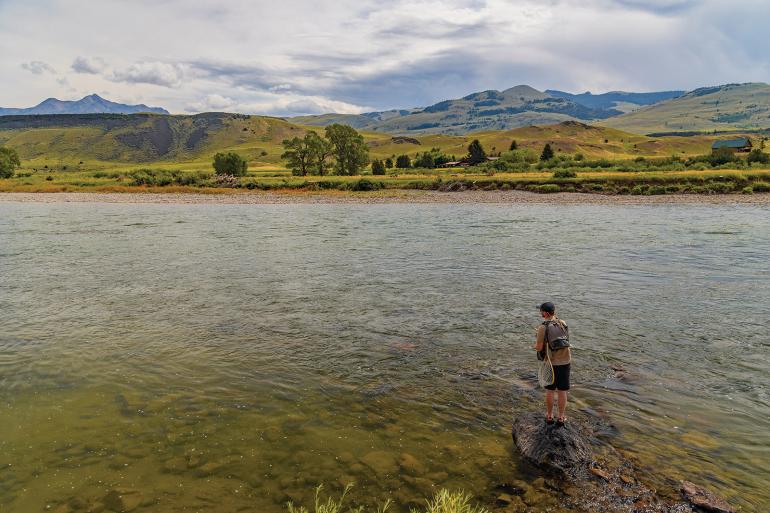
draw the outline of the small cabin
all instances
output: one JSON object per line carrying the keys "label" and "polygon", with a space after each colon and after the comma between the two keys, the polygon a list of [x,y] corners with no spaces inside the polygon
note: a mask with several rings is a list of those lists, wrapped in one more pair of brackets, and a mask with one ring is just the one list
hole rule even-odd
{"label": "small cabin", "polygon": [[746,153],[752,151],[752,144],[749,138],[738,138],[734,139],[715,141],[712,145],[712,152],[722,149],[727,149],[735,153]]}

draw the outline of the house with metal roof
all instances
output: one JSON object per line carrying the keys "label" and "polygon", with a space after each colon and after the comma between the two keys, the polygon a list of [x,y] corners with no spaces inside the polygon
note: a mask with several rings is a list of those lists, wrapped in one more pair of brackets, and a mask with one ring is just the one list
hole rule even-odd
{"label": "house with metal roof", "polygon": [[723,148],[735,152],[750,152],[753,148],[750,138],[734,138],[736,139],[722,140],[715,141],[712,145],[712,152]]}

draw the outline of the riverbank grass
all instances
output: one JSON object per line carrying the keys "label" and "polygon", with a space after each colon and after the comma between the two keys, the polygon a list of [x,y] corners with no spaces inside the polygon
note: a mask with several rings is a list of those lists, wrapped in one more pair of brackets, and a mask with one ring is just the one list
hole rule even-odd
{"label": "riverbank grass", "polygon": [[[422,509],[412,509],[411,513],[490,513],[487,509],[472,503],[472,496],[462,491],[449,491],[445,489],[441,489],[434,495],[432,499],[426,500],[426,506]],[[314,507],[312,512],[303,506],[296,506],[290,502],[286,505],[288,513],[341,513],[345,511],[352,513],[368,513],[363,506],[342,509],[344,501],[352,486],[348,484],[337,501],[331,497],[322,498],[323,486],[319,485],[316,489]],[[385,513],[393,503],[389,499],[376,508],[375,513]]]}

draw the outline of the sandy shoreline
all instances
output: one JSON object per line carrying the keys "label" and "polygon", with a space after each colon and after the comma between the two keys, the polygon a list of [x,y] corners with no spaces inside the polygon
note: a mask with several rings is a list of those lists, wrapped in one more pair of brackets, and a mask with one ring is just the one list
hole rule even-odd
{"label": "sandy shoreline", "polygon": [[601,205],[714,204],[770,205],[770,193],[746,195],[735,194],[725,195],[665,195],[655,196],[607,195],[576,193],[540,194],[521,191],[477,191],[447,192],[408,190],[394,190],[369,193],[252,192],[207,194],[189,193],[89,193],[71,192],[49,193],[0,193],[0,202],[73,203],[181,204],[390,204],[394,203],[437,204],[510,204]]}

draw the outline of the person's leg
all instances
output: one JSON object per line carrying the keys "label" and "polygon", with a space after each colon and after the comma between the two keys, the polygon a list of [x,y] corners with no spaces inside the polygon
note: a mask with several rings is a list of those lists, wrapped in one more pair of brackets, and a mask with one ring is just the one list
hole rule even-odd
{"label": "person's leg", "polygon": [[547,419],[551,419],[552,417],[553,405],[553,399],[554,391],[552,390],[547,389],[546,392],[546,415]]}
{"label": "person's leg", "polygon": [[563,421],[565,418],[568,394],[567,390],[558,390],[557,394],[558,398],[558,419]]}

